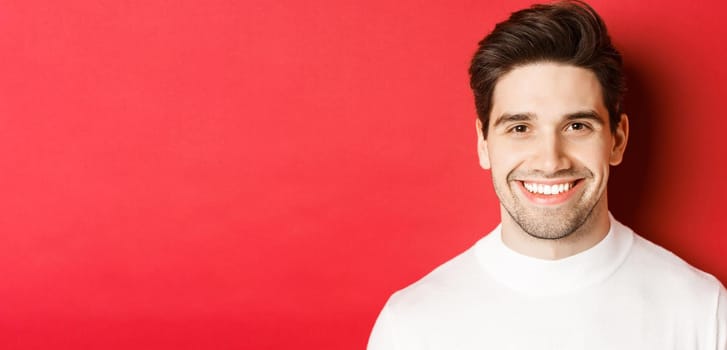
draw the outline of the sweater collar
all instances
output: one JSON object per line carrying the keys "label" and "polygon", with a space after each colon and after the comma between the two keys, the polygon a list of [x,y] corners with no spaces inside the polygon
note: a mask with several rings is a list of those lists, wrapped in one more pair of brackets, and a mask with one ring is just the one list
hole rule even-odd
{"label": "sweater collar", "polygon": [[475,253],[479,262],[486,271],[501,284],[522,294],[533,296],[545,296],[569,293],[604,281],[622,264],[629,252],[633,242],[633,233],[630,229],[614,219],[609,212],[610,228],[606,236],[598,243],[592,247],[580,253],[559,260],[548,260],[535,258],[515,252],[503,243],[501,233],[501,224],[488,235],[480,240],[475,246]]}

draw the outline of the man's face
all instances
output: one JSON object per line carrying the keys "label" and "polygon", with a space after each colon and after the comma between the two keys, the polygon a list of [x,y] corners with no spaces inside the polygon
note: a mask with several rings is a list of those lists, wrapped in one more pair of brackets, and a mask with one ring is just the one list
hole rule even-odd
{"label": "man's face", "polygon": [[606,188],[610,165],[621,163],[628,132],[628,122],[625,116],[613,134],[609,127],[608,112],[603,102],[601,87],[594,73],[589,70],[569,65],[544,62],[518,67],[501,77],[495,87],[487,137],[479,134],[478,151],[482,167],[491,170],[494,187],[503,208],[503,224],[514,222],[527,233],[537,238],[556,239],[566,237],[580,228],[593,215],[607,212]]}

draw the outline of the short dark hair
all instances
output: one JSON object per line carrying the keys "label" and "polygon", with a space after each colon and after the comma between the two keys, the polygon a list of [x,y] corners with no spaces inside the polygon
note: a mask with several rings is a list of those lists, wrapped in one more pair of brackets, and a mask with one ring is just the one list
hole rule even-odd
{"label": "short dark hair", "polygon": [[492,32],[481,41],[470,65],[470,85],[473,90],[478,117],[482,123],[484,136],[486,139],[492,103],[492,94],[498,79],[513,69],[527,64],[539,62],[553,62],[567,64],[591,70],[596,76],[602,88],[604,103],[609,113],[609,123],[612,133],[619,124],[625,87],[621,55],[612,44],[603,20],[588,4],[580,1],[563,1],[550,4],[537,4],[525,9],[512,13],[508,20],[498,23]]}

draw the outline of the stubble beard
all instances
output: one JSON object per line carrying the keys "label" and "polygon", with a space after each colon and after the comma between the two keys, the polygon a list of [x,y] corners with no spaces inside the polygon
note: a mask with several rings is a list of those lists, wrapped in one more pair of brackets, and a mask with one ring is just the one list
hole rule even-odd
{"label": "stubble beard", "polygon": [[[514,192],[509,192],[495,184],[495,191],[503,207],[515,223],[527,234],[537,239],[554,240],[562,239],[570,236],[584,227],[590,220],[594,210],[600,201],[602,195],[592,194],[590,201],[588,194],[584,193],[574,205],[555,208],[528,208],[523,205],[522,200],[518,199]],[[511,191],[512,173],[507,178],[508,189]],[[587,171],[586,179],[593,179],[592,173]],[[510,196],[510,200],[505,202],[506,196]]]}

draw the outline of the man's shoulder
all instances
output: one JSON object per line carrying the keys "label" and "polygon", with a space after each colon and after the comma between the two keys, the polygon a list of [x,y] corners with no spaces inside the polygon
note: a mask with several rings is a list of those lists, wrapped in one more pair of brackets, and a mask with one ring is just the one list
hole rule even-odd
{"label": "man's shoulder", "polygon": [[433,301],[440,303],[450,300],[456,300],[465,295],[470,293],[485,282],[485,273],[478,261],[475,251],[475,245],[440,265],[420,279],[405,288],[394,293],[389,300],[389,305],[396,308],[411,306],[422,307],[425,303]]}
{"label": "man's shoulder", "polygon": [[630,263],[634,266],[638,267],[639,273],[645,281],[656,282],[660,288],[669,288],[673,291],[679,291],[694,296],[718,293],[723,287],[719,280],[712,275],[697,268],[667,249],[635,233],[633,250],[629,257]]}

